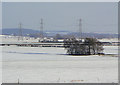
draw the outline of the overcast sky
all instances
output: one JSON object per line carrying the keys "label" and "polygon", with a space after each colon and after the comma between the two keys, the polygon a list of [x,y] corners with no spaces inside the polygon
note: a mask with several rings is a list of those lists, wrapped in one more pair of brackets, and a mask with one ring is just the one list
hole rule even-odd
{"label": "overcast sky", "polygon": [[3,28],[18,28],[18,23],[20,22],[22,23],[22,27],[25,28],[39,30],[40,28],[40,19],[43,18],[44,24],[44,30],[47,31],[54,31],[52,30],[58,31],[56,30],[63,31],[78,31],[78,22],[81,17],[82,21],[82,28],[83,32],[96,32],[113,33],[117,33],[118,31],[118,3],[116,2],[76,2],[17,2],[19,3],[11,2],[4,2],[2,5],[3,12],[2,17]]}

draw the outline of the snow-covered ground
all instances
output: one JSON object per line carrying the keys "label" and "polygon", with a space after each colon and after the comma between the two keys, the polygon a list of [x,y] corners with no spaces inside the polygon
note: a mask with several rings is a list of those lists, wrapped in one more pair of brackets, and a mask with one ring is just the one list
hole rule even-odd
{"label": "snow-covered ground", "polygon": [[114,42],[118,42],[118,38],[105,38],[101,39],[97,39],[101,42],[111,42],[109,43]]}
{"label": "snow-covered ground", "polygon": [[[19,36],[5,35],[0,35],[0,40],[3,40],[0,42],[5,43],[13,43],[26,42],[30,42],[28,43],[33,42],[37,42],[41,39],[37,38],[29,37],[22,37],[22,41],[21,39]],[[101,39],[97,39],[101,42],[110,42],[110,43],[114,42],[118,42],[118,38],[105,38]],[[64,40],[59,39],[61,40],[57,40],[61,42],[62,41]],[[50,39],[45,38],[43,39],[48,40]],[[49,40],[53,40],[53,38],[52,38]],[[18,39],[20,38],[20,40]]]}
{"label": "snow-covered ground", "polygon": [[0,35],[1,44],[2,43],[13,43],[26,42],[38,42],[39,38],[27,37],[22,37],[22,38],[18,36],[6,35]]}
{"label": "snow-covered ground", "polygon": [[[9,46],[6,46],[2,47],[3,51],[2,50],[3,56],[3,77],[2,82],[5,83],[17,83],[19,78],[20,83],[109,83],[113,82],[117,83],[118,81],[118,59],[117,57],[103,56],[96,56],[98,55],[90,56],[76,56],[64,55],[66,54],[66,50],[64,48],[44,47],[25,47]],[[113,47],[108,46],[104,46],[105,50],[104,52],[109,54],[112,53],[117,54],[117,46],[111,46]]]}
{"label": "snow-covered ground", "polygon": [[118,46],[104,46],[104,51],[102,51],[106,54],[118,54]]}

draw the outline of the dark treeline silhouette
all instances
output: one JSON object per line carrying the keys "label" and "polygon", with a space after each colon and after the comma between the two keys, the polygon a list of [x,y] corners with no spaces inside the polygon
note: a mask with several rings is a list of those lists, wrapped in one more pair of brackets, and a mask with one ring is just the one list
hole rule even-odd
{"label": "dark treeline silhouette", "polygon": [[66,50],[67,48],[67,53],[71,55],[90,55],[103,54],[102,51],[103,51],[103,47],[101,42],[100,42],[95,38],[86,38],[82,41],[78,40],[75,38],[71,38],[69,39],[65,39],[64,42],[64,46]]}

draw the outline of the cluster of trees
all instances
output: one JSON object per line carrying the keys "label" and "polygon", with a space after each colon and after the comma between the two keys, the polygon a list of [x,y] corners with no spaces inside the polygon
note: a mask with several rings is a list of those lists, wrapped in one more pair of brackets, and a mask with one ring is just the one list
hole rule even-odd
{"label": "cluster of trees", "polygon": [[95,38],[85,38],[84,41],[77,40],[76,38],[71,38],[69,39],[65,39],[64,42],[64,46],[67,50],[67,53],[71,55],[90,55],[103,54],[102,51],[103,53],[103,47],[101,42],[100,42]]}

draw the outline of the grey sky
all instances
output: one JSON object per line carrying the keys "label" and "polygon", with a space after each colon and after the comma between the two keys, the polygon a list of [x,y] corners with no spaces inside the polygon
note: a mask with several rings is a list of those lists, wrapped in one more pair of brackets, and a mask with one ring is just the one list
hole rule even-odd
{"label": "grey sky", "polygon": [[44,29],[45,31],[58,30],[77,31],[78,31],[78,21],[81,17],[82,21],[82,28],[83,32],[102,32],[113,33],[117,33],[118,31],[118,27],[117,29],[118,23],[118,6],[117,2],[77,2],[37,2],[17,2],[19,3],[12,2],[4,3],[2,4],[3,8],[3,22],[3,28],[16,28],[18,27],[18,23],[20,22],[23,24],[23,28],[25,28],[39,30],[40,24],[40,19],[43,18],[44,22]]}

